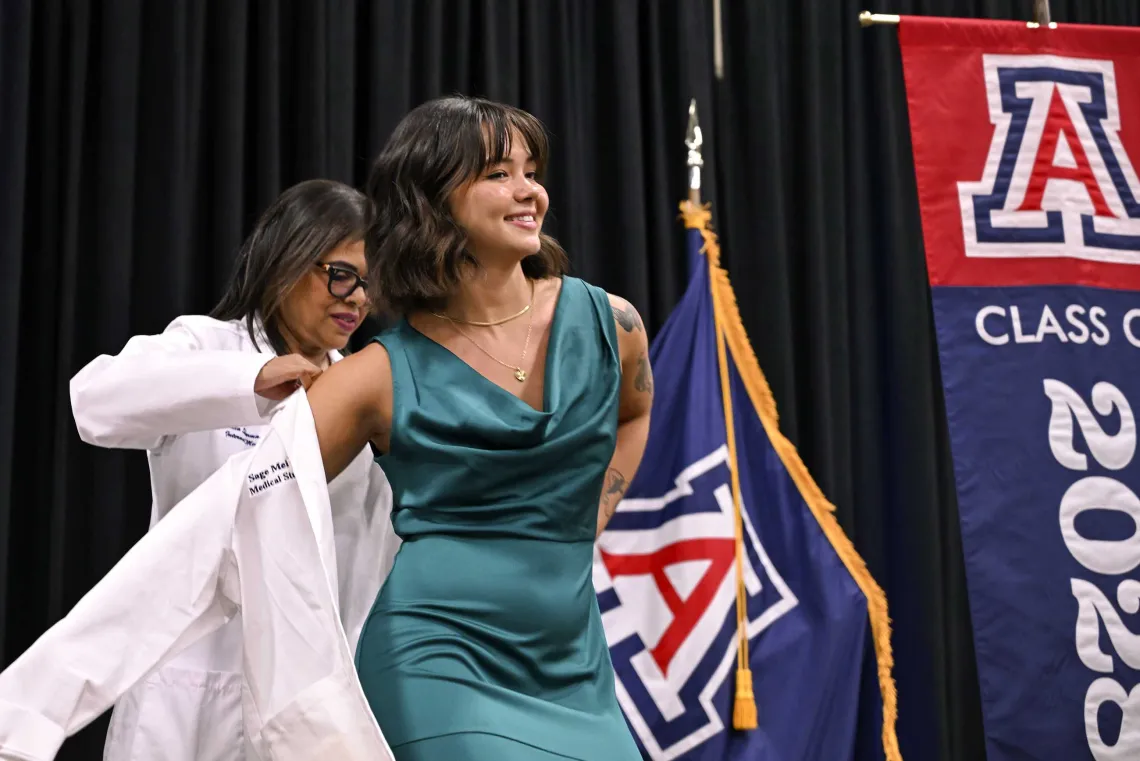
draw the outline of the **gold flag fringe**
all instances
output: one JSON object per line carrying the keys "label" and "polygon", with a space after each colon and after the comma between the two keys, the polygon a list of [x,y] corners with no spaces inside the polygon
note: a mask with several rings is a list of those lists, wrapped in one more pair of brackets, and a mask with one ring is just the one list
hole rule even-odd
{"label": "gold flag fringe", "polygon": [[827,499],[808,471],[793,444],[781,433],[775,401],[744,328],[733,289],[727,273],[720,265],[720,250],[716,235],[711,228],[711,213],[707,204],[699,206],[685,200],[679,205],[685,228],[699,230],[704,243],[702,251],[709,261],[714,308],[718,313],[717,319],[750,399],[775,450],[832,547],[866,598],[876,656],[883,707],[882,744],[887,761],[902,761],[896,733],[897,711],[897,689],[892,675],[893,661],[889,613],[885,593],[876,582],[834,516],[835,507]]}

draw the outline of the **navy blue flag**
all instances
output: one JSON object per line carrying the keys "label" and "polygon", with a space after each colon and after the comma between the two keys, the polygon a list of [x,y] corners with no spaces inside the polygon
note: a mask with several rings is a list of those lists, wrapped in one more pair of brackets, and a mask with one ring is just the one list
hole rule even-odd
{"label": "navy blue flag", "polygon": [[[722,268],[708,210],[682,203],[693,264],[690,286],[650,349],[656,390],[648,445],[638,475],[596,546],[594,582],[617,678],[618,698],[646,760],[701,760],[844,761],[855,758],[859,722],[872,713],[871,736],[882,738],[872,757],[900,761],[894,727],[896,711],[886,600],[835,520],[829,505],[789,442],[779,432],[774,401],[740,322],[733,291]],[[879,692],[872,712],[859,704],[867,644],[874,644]]]}

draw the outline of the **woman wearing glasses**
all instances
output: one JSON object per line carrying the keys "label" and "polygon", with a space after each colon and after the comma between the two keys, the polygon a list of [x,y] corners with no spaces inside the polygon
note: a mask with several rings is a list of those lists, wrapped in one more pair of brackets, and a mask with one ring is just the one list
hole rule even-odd
{"label": "woman wearing glasses", "polygon": [[[364,242],[369,202],[359,191],[335,182],[314,179],[289,188],[266,210],[241,248],[227,292],[210,315],[177,317],[161,335],[132,337],[117,356],[98,356],[72,379],[70,389],[74,417],[82,440],[98,446],[146,450],[149,463],[153,497],[151,525],[216,471],[232,455],[257,443],[271,405],[314,379],[338,358],[367,311]],[[249,757],[242,737],[241,622],[237,618],[191,647],[139,684],[115,706],[107,740],[106,761],[232,761]],[[381,573],[377,556],[354,551],[352,543],[368,533],[360,524],[372,520],[388,524],[388,516],[361,516],[363,504],[391,505],[387,482],[365,448],[329,487],[337,538],[342,613],[352,647],[372,599]]]}

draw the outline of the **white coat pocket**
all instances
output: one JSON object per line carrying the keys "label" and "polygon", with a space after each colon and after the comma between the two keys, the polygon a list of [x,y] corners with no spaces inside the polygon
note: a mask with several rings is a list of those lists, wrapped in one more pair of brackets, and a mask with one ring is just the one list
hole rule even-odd
{"label": "white coat pocket", "polygon": [[166,666],[139,683],[117,703],[113,713],[104,754],[104,761],[248,761],[243,750],[246,742],[242,724],[242,675],[238,673],[195,671]]}

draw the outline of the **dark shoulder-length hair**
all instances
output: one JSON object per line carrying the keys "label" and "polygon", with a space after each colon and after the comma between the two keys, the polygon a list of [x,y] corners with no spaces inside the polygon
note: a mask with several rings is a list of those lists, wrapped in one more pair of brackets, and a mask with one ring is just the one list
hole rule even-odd
{"label": "dark shoulder-length hair", "polygon": [[352,243],[363,239],[369,220],[369,201],[363,193],[347,185],[329,180],[317,179],[302,182],[287,189],[264,211],[239,251],[226,292],[209,316],[221,320],[244,320],[252,340],[259,351],[256,325],[259,319],[272,350],[279,355],[289,353],[280,329],[279,312],[286,295],[302,276],[327,252],[345,243]]}
{"label": "dark shoulder-length hair", "polygon": [[[540,182],[548,162],[548,136],[539,119],[521,109],[480,98],[454,96],[427,101],[404,116],[373,165],[366,188],[374,207],[374,217],[365,239],[372,302],[399,315],[422,309],[440,309],[459,284],[480,265],[467,249],[467,234],[450,212],[449,199],[453,191],[509,155],[515,134],[523,140],[535,162]],[[539,251],[521,260],[524,274],[535,279],[564,274],[568,267],[567,254],[553,238],[542,233]]]}

